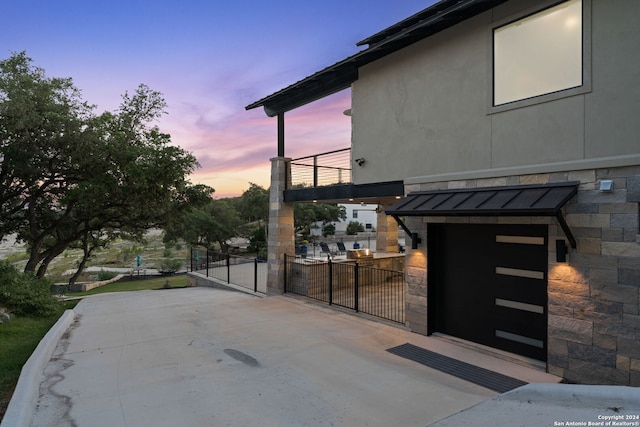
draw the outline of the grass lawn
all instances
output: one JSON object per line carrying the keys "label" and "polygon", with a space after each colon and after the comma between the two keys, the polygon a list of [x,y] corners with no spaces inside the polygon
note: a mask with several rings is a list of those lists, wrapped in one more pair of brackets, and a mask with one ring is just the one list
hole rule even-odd
{"label": "grass lawn", "polygon": [[117,292],[134,291],[160,289],[164,287],[167,283],[171,287],[187,287],[187,276],[182,274],[178,275],[166,276],[148,279],[135,279],[115,282],[84,292],[70,293],[69,297],[92,295],[111,292]]}
{"label": "grass lawn", "polygon": [[74,307],[78,301],[70,301],[62,304],[56,314],[50,317],[43,318],[15,317],[9,323],[0,324],[0,420],[4,414],[20,374],[22,368],[42,338],[57,321],[64,311]]}

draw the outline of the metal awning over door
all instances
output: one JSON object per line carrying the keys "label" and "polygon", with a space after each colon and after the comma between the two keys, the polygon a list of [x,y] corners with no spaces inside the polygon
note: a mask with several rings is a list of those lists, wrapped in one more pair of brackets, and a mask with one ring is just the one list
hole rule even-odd
{"label": "metal awning over door", "polygon": [[409,193],[406,198],[385,209],[386,214],[393,216],[407,232],[399,217],[404,216],[552,216],[557,218],[572,247],[576,248],[576,242],[562,214],[561,208],[577,193],[579,182],[573,181],[560,183],[491,187],[427,191]]}

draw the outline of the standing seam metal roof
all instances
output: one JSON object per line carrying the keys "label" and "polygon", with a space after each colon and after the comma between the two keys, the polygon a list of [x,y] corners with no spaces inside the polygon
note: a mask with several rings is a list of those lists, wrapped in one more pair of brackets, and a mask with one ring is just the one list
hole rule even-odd
{"label": "standing seam metal roof", "polygon": [[245,107],[248,110],[262,106],[268,116],[273,116],[299,107],[347,88],[358,79],[358,68],[457,24],[509,0],[443,0],[357,43],[358,46],[368,45],[368,48],[323,69],[281,90],[259,100]]}
{"label": "standing seam metal roof", "polygon": [[577,193],[579,182],[572,182],[512,186],[441,190],[410,193],[406,198],[385,209],[387,215],[408,216],[555,216],[559,214],[562,207]]}

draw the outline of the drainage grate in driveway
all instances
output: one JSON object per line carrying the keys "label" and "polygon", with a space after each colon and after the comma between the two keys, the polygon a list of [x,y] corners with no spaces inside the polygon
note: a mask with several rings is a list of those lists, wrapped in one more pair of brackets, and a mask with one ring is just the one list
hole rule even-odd
{"label": "drainage grate in driveway", "polygon": [[499,393],[503,393],[526,384],[526,382],[483,368],[442,355],[408,343],[386,350],[391,353],[416,362],[492,390]]}

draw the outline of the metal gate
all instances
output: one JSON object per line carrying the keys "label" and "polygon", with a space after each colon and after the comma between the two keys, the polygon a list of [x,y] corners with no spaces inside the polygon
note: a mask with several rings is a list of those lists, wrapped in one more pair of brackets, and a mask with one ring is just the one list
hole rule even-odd
{"label": "metal gate", "polygon": [[547,225],[487,225],[457,224],[428,224],[429,282],[429,323],[431,332],[439,332],[537,359],[547,361]]}
{"label": "metal gate", "polygon": [[405,322],[404,294],[404,272],[376,268],[369,266],[363,266],[356,262],[344,262],[322,261],[286,255],[285,260],[285,292],[300,295],[324,302],[330,305],[336,305],[402,324]]}

